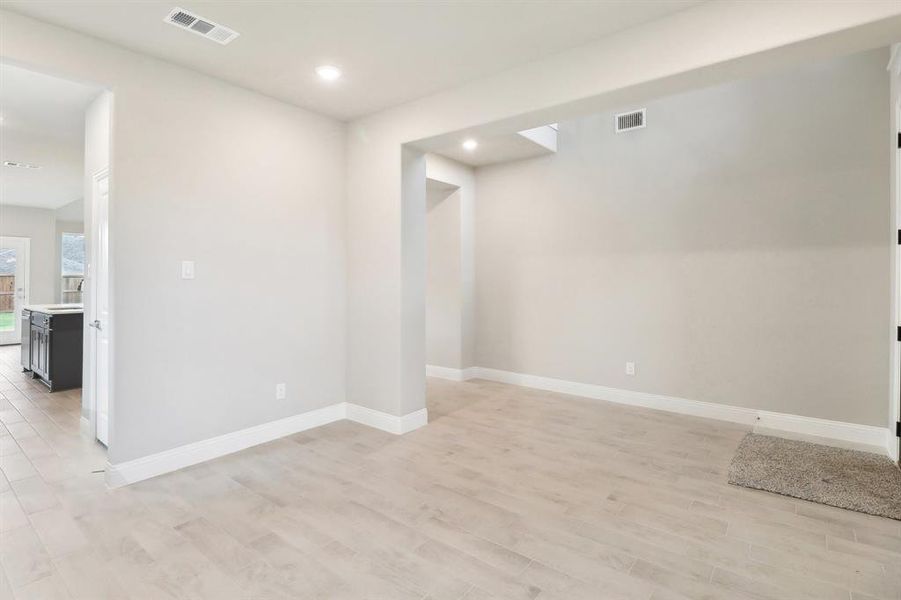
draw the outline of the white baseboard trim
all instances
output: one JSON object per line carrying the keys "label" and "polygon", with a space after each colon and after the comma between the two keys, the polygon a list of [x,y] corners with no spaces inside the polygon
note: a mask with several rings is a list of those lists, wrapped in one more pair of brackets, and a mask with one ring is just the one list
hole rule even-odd
{"label": "white baseboard trim", "polygon": [[[890,456],[894,455],[895,438],[889,429],[870,426],[718,404],[687,399],[478,367],[459,370],[459,381],[477,378],[583,397],[754,426],[774,435],[780,432],[814,437],[821,442],[845,446],[849,444],[883,450]],[[108,464],[106,478],[109,487],[120,487],[223,456],[286,436],[344,419],[350,420],[394,434],[401,435],[428,424],[428,414],[425,408],[400,417],[351,403],[338,403],[326,407],[186,445],[116,465]],[[82,426],[90,426],[89,421],[82,416]]]}
{"label": "white baseboard trim", "polygon": [[768,411],[758,411],[758,420],[755,428],[787,432],[842,442],[849,447],[862,446],[869,450],[889,452],[888,437],[889,430],[885,428],[849,423]]}
{"label": "white baseboard trim", "polygon": [[397,416],[354,404],[347,403],[346,419],[398,435],[412,431],[426,424],[428,419],[426,408],[401,416]]}
{"label": "white baseboard trim", "polygon": [[858,447],[863,446],[873,451],[885,451],[892,455],[890,445],[893,441],[888,428],[877,427],[725,405],[662,395],[621,389],[487,368],[475,367],[475,376],[482,379],[635,406],[738,423],[764,429],[768,434],[777,435],[781,432],[817,437],[820,443],[838,445],[846,447],[850,444]]}
{"label": "white baseboard trim", "polygon": [[426,365],[426,376],[433,377],[455,381],[465,381],[475,377],[477,368],[473,367],[462,369],[451,368],[434,365]]}
{"label": "white baseboard trim", "polygon": [[591,384],[582,383],[479,367],[477,373],[478,378],[543,390],[659,410],[751,425],[755,424],[757,411],[753,409],[711,403],[649,393],[626,390]]}
{"label": "white baseboard trim", "polygon": [[111,487],[119,487],[134,483],[233,453],[286,436],[341,420],[347,419],[391,433],[401,435],[428,424],[428,413],[426,408],[401,416],[396,416],[353,404],[342,402],[322,408],[182,446],[123,463],[106,465],[106,482]]}

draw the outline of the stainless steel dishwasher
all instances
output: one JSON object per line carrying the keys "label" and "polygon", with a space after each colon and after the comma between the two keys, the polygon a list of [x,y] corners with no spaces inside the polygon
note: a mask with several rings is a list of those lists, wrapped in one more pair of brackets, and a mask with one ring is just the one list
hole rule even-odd
{"label": "stainless steel dishwasher", "polygon": [[21,364],[24,371],[31,371],[31,342],[32,338],[31,325],[31,311],[27,310],[23,310],[21,316]]}

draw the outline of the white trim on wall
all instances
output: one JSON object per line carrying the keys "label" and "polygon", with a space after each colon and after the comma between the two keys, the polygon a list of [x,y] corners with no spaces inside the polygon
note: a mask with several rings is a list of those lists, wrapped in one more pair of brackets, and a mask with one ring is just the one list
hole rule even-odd
{"label": "white trim on wall", "polygon": [[[890,415],[889,428],[897,427],[896,423],[901,422],[901,372],[899,372],[899,360],[901,360],[901,340],[897,335],[895,327],[901,327],[901,245],[893,244],[893,261],[894,271],[892,275],[892,315],[893,325],[890,337],[890,356],[891,360],[890,373],[891,382],[890,389]],[[889,65],[890,74],[895,104],[892,108],[894,121],[890,134],[892,149],[892,167],[894,171],[894,194],[892,211],[894,219],[891,235],[893,241],[901,242],[901,239],[895,240],[896,231],[901,231],[901,148],[896,141],[901,134],[901,43],[897,43],[892,46],[892,59]],[[890,456],[896,462],[901,461],[901,440],[891,434],[887,443]]]}
{"label": "white trim on wall", "polygon": [[428,417],[426,408],[401,416],[396,416],[353,404],[342,402],[318,409],[185,445],[123,463],[107,465],[106,482],[111,487],[121,487],[220,457],[287,436],[337,421],[347,419],[397,435],[407,433],[427,424]]}
{"label": "white trim on wall", "polygon": [[663,395],[634,391],[531,375],[478,367],[477,376],[483,379],[583,397],[695,416],[752,425],[756,419],[756,411],[752,409],[698,401]]}
{"label": "white trim on wall", "polygon": [[755,428],[775,433],[785,432],[835,441],[837,445],[853,447],[861,447],[874,451],[883,451],[889,455],[889,430],[885,428],[816,418],[761,410],[757,412],[757,420]]}
{"label": "white trim on wall", "polygon": [[[894,439],[889,429],[719,404],[582,383],[480,367],[458,370],[433,366],[430,372],[451,375],[448,379],[459,381],[477,378],[616,403],[738,423],[764,429],[770,434],[788,433],[814,437],[825,443],[832,441],[840,445],[852,444],[890,452]],[[120,487],[233,453],[289,435],[345,419],[398,435],[410,432],[428,423],[428,413],[426,407],[400,417],[354,404],[342,402],[322,408],[182,446],[116,465],[108,464],[106,479],[109,487]]]}
{"label": "white trim on wall", "polygon": [[401,416],[397,416],[354,404],[346,403],[346,419],[398,435],[407,433],[427,424],[427,412],[426,408]]}
{"label": "white trim on wall", "polygon": [[475,367],[460,369],[431,365],[426,365],[426,376],[456,381],[466,381],[475,377]]}
{"label": "white trim on wall", "polygon": [[460,380],[476,378],[622,404],[743,424],[773,435],[815,437],[817,442],[845,447],[851,446],[891,454],[891,445],[894,439],[888,428],[849,423],[700,401],[651,393],[634,391],[481,367],[476,367],[466,370],[471,375]]}

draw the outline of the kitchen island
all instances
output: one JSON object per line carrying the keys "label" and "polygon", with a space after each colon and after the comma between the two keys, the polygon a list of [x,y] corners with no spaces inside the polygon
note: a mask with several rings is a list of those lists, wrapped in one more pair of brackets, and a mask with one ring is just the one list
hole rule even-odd
{"label": "kitchen island", "polygon": [[21,313],[22,335],[21,363],[24,371],[31,372],[32,376],[48,386],[51,392],[65,389],[78,388],[82,386],[83,330],[83,306],[80,304],[26,305]]}

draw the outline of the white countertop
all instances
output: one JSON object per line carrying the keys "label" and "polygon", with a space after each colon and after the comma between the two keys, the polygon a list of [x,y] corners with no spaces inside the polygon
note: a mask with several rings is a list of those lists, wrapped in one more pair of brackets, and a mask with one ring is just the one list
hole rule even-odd
{"label": "white countertop", "polygon": [[24,310],[46,314],[72,314],[83,313],[83,304],[36,304],[23,306]]}

